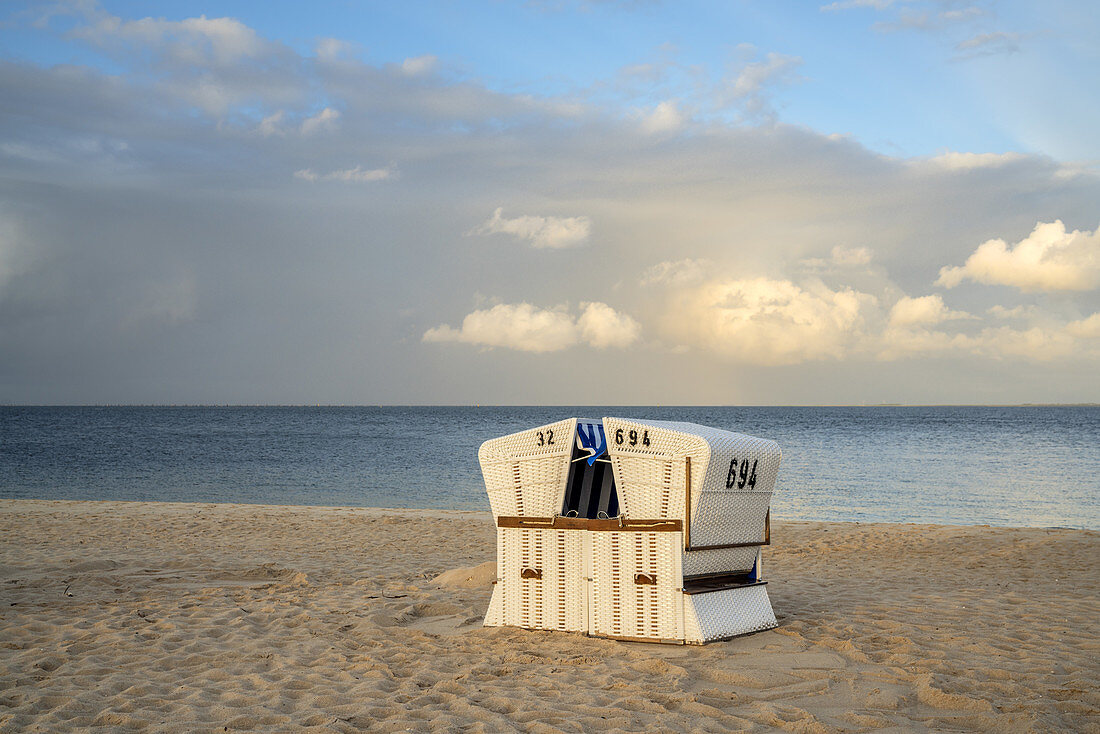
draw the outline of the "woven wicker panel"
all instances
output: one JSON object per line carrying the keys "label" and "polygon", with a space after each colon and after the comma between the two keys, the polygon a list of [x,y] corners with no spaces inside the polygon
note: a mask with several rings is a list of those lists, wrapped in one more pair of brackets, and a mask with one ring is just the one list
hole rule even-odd
{"label": "woven wicker panel", "polygon": [[[703,438],[680,429],[689,428],[708,430],[694,424],[653,421],[642,421],[617,418],[603,418],[608,441],[608,452],[615,474],[621,512],[628,517],[654,519],[683,518],[685,511],[685,457],[692,458],[693,495],[699,482],[695,476],[704,477],[710,454],[709,446]],[[621,434],[623,443],[617,442]]]}
{"label": "woven wicker panel", "polygon": [[687,576],[741,572],[750,571],[758,555],[758,548],[754,547],[703,551],[683,552],[682,564],[683,574]]}
{"label": "woven wicker panel", "polygon": [[769,508],[771,493],[736,491],[701,492],[694,516],[700,519],[691,525],[691,545],[698,546],[764,541],[765,521]]}
{"label": "woven wicker panel", "polygon": [[494,518],[501,516],[552,516],[561,511],[576,428],[575,418],[485,441],[479,449],[479,459]]}
{"label": "woven wicker panel", "polygon": [[[592,547],[592,580],[591,633],[604,636],[683,640],[683,608],[682,579],[679,566],[679,552],[682,541],[682,534],[671,532],[590,532]],[[635,579],[639,573],[656,580],[656,584],[638,584]]]}
{"label": "woven wicker panel", "polygon": [[[775,441],[716,429],[706,429],[705,434],[700,434],[707,440],[711,450],[711,462],[701,488],[703,492],[750,491],[771,493],[774,489],[781,460],[781,449]],[[738,465],[747,460],[750,467],[756,463],[756,482],[751,486],[741,485],[739,472],[735,477],[731,487],[729,470],[732,459],[738,459]]]}
{"label": "woven wicker panel", "polygon": [[[777,479],[782,452],[775,442],[742,434],[712,431],[708,436],[712,452],[710,465],[697,495],[693,490],[693,513],[690,538],[692,545],[705,545],[761,541],[764,536],[764,521]],[[742,475],[740,468],[747,470]]]}
{"label": "woven wicker panel", "polygon": [[[499,624],[535,629],[586,631],[584,566],[581,562],[581,531],[569,531],[515,528],[498,528],[497,589],[501,596]],[[536,571],[541,578],[523,578],[525,570]]]}
{"label": "woven wicker panel", "polygon": [[687,642],[698,644],[763,630],[775,628],[777,624],[765,586],[761,585],[687,596],[685,608],[685,629]]}
{"label": "woven wicker panel", "polygon": [[483,623],[484,626],[502,626],[504,623],[502,596],[502,591],[500,585],[494,585],[490,602]]}

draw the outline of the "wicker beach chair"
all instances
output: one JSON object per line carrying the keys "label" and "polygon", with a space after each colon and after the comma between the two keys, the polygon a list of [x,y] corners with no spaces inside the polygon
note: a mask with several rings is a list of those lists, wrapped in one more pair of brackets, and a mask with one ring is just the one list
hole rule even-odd
{"label": "wicker beach chair", "polygon": [[770,544],[770,501],[782,455],[776,442],[692,424],[610,418],[595,420],[574,418],[487,441],[480,448],[479,457],[497,529],[497,581],[484,624],[569,631],[622,639],[699,644],[776,627],[763,578],[761,547]]}

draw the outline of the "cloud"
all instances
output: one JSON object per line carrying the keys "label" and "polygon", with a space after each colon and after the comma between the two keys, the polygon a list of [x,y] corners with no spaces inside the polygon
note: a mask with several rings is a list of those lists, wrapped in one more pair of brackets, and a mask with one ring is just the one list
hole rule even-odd
{"label": "cloud", "polygon": [[177,21],[149,17],[127,21],[100,11],[93,12],[94,21],[89,25],[75,28],[70,35],[92,42],[102,47],[110,47],[120,43],[148,47],[160,47],[166,56],[176,61],[190,64],[229,63],[247,58],[255,58],[269,50],[269,42],[261,38],[253,29],[233,18],[208,18],[204,15]]}
{"label": "cloud", "polygon": [[522,215],[514,218],[503,218],[502,207],[498,207],[487,221],[467,234],[469,235],[498,233],[511,235],[517,239],[529,241],[534,248],[562,249],[583,245],[590,237],[591,221],[587,216],[565,217]]}
{"label": "cloud", "polygon": [[1062,220],[1049,223],[1039,222],[1029,236],[1011,248],[1002,239],[992,239],[982,243],[961,267],[942,267],[936,284],[952,288],[967,280],[987,284],[1013,286],[1025,292],[1052,291],[1084,291],[1096,289],[1100,284],[1100,228],[1093,232],[1075,230],[1067,233]]}
{"label": "cloud", "polygon": [[841,10],[861,8],[869,8],[877,10],[883,10],[893,5],[894,0],[842,0],[819,7],[822,12],[833,12]]}
{"label": "cloud", "polygon": [[959,42],[954,49],[961,54],[960,58],[971,58],[999,54],[1021,53],[1021,41],[1025,38],[1024,34],[1004,31],[995,31],[977,35]]}
{"label": "cloud", "polygon": [[832,290],[817,281],[800,286],[790,281],[759,278],[712,281],[696,288],[681,291],[667,309],[664,327],[669,336],[685,344],[706,350],[733,362],[760,365],[783,365],[818,360],[843,358],[849,344],[858,339],[865,311],[875,305],[875,297],[846,288]]}
{"label": "cloud", "polygon": [[[795,71],[803,62],[801,57],[769,52],[762,60],[743,63],[735,69],[725,82],[724,96],[727,104],[735,103],[740,105],[746,119],[770,122],[775,122],[776,113],[771,103],[769,89],[775,86],[794,83],[801,80]],[[756,50],[751,44],[741,44],[737,50],[743,55],[755,54]]]}
{"label": "cloud", "polygon": [[865,247],[844,247],[839,245],[833,247],[830,254],[833,262],[838,265],[851,266],[865,265],[871,262],[873,255],[872,251]]}
{"label": "cloud", "polygon": [[436,67],[438,60],[436,56],[432,55],[422,55],[424,56],[406,58],[401,65],[402,71],[411,76],[417,76],[426,74],[430,72]]}
{"label": "cloud", "polygon": [[996,168],[1027,160],[1027,156],[1018,152],[994,153],[954,152],[947,151],[931,158],[923,159],[914,159],[914,165],[930,164],[948,170],[957,171]]}
{"label": "cloud", "polygon": [[527,302],[516,304],[498,304],[488,309],[474,311],[466,316],[458,329],[443,325],[430,329],[423,334],[422,342],[457,342],[539,353],[560,351],[584,342],[598,349],[626,347],[638,340],[641,328],[637,321],[601,302],[581,303],[582,313],[575,319],[565,307],[550,309],[540,309]]}
{"label": "cloud", "polygon": [[336,170],[325,173],[318,173],[310,169],[302,169],[295,171],[294,177],[311,183],[321,181],[338,181],[352,183],[372,182],[389,179],[395,175],[395,169],[391,167],[378,169],[363,169],[360,165],[350,169]]}
{"label": "cloud", "polygon": [[998,319],[1011,319],[1034,318],[1037,314],[1037,309],[1033,306],[1020,305],[1010,308],[999,305],[995,305],[986,310],[988,314]]}
{"label": "cloud", "polygon": [[1065,328],[1066,332],[1075,337],[1083,339],[1100,340],[1100,311],[1086,318],[1069,323]]}
{"label": "cloud", "polygon": [[341,39],[330,37],[326,37],[318,40],[315,46],[314,53],[319,60],[330,63],[334,63],[350,57],[353,52],[358,48],[356,44]]}
{"label": "cloud", "polygon": [[581,303],[583,311],[577,322],[581,339],[595,348],[625,348],[638,340],[641,333],[641,325],[630,316],[616,311],[606,304],[598,302]]}
{"label": "cloud", "polygon": [[874,253],[867,247],[848,247],[837,245],[830,250],[830,256],[828,260],[821,258],[805,258],[798,261],[801,266],[808,269],[817,271],[834,270],[838,268],[848,268],[867,265],[872,261]]}
{"label": "cloud", "polygon": [[263,137],[278,136],[284,136],[291,132],[297,132],[307,136],[325,131],[330,131],[336,129],[341,113],[334,108],[326,107],[317,113],[302,120],[300,126],[288,125],[288,115],[286,110],[279,110],[262,118],[255,130]]}
{"label": "cloud", "polygon": [[713,267],[711,262],[705,259],[683,259],[676,261],[664,261],[651,266],[645,270],[639,282],[641,286],[662,285],[680,287],[694,284],[702,281]]}
{"label": "cloud", "polygon": [[[111,44],[109,69],[0,60],[5,115],[0,112],[0,206],[21,225],[12,237],[0,237],[0,353],[6,357],[0,401],[383,402],[523,401],[790,401],[887,399],[990,400],[1078,399],[1095,394],[1096,290],[1002,303],[1004,311],[990,311],[991,288],[960,287],[942,294],[952,308],[920,298],[942,264],[963,264],[961,283],[979,278],[963,265],[989,233],[1016,232],[1053,218],[1095,224],[1100,178],[1088,167],[1066,176],[1064,165],[1040,155],[954,152],[917,160],[885,156],[858,143],[793,125],[745,126],[754,93],[765,103],[788,78],[763,54],[747,49],[722,86],[683,63],[630,99],[584,93],[549,98],[494,90],[474,80],[433,73],[412,76],[398,63],[368,63],[337,42],[304,53],[262,38],[260,50],[212,51],[203,36],[193,36],[195,65],[184,63],[166,36]],[[538,364],[554,375],[571,368],[578,348],[602,371],[618,359],[614,346],[652,341],[634,381],[580,388],[501,369],[500,354],[403,341],[411,332],[431,341],[545,350]],[[506,235],[522,245],[489,249],[452,246],[466,229]],[[549,259],[529,246],[591,243],[597,221],[600,247]],[[820,281],[804,277],[798,261],[808,253],[821,258]],[[1039,258],[1039,272],[1062,256],[1084,273],[1081,256],[1051,251]],[[507,306],[465,303],[474,292],[499,292]],[[931,359],[957,370],[958,380],[930,380]],[[663,99],[668,123],[645,129],[639,109],[656,115]],[[486,216],[499,204],[545,216]],[[917,313],[891,323],[891,308],[905,299]],[[76,58],[102,58],[57,35]],[[141,328],[123,329],[132,310],[147,314]],[[675,134],[673,110],[690,123],[690,135]],[[384,184],[414,171],[415,187]],[[873,359],[889,352],[899,361],[884,369]],[[1024,363],[1047,359],[1041,379]],[[310,118],[318,118],[314,135],[300,134]]]}
{"label": "cloud", "polygon": [[954,311],[946,307],[941,296],[936,294],[922,297],[904,297],[898,300],[891,309],[889,316],[889,323],[894,326],[933,325],[949,320],[974,318],[969,314],[959,311]]}
{"label": "cloud", "polygon": [[684,125],[685,117],[679,109],[675,100],[667,100],[661,102],[650,112],[641,118],[641,129],[645,132],[651,134],[658,134],[678,131]]}
{"label": "cloud", "polygon": [[339,111],[331,107],[326,107],[316,114],[305,119],[301,125],[300,130],[303,135],[309,135],[325,131],[334,129],[341,115]]}

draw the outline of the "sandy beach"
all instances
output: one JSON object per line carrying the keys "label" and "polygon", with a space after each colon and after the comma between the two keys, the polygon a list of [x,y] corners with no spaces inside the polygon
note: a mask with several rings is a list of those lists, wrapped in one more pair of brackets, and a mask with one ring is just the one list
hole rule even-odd
{"label": "sandy beach", "polygon": [[1074,530],[774,521],[766,567],[779,629],[699,648],[618,642],[570,634],[482,628],[496,549],[488,513],[200,504],[24,501],[0,501],[0,730],[145,729],[152,731],[238,730],[413,731],[878,731],[1100,731],[1100,533]]}

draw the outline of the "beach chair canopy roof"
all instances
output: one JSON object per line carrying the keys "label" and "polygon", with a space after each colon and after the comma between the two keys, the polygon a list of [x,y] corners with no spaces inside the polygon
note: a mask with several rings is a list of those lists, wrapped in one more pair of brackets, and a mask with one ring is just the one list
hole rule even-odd
{"label": "beach chair canopy roof", "polygon": [[674,519],[689,520],[702,538],[710,534],[707,528],[748,500],[747,494],[771,494],[775,487],[782,452],[774,441],[690,423],[607,417],[600,419],[572,418],[485,441],[478,452],[494,516],[542,516],[614,517],[620,514],[633,519]]}

